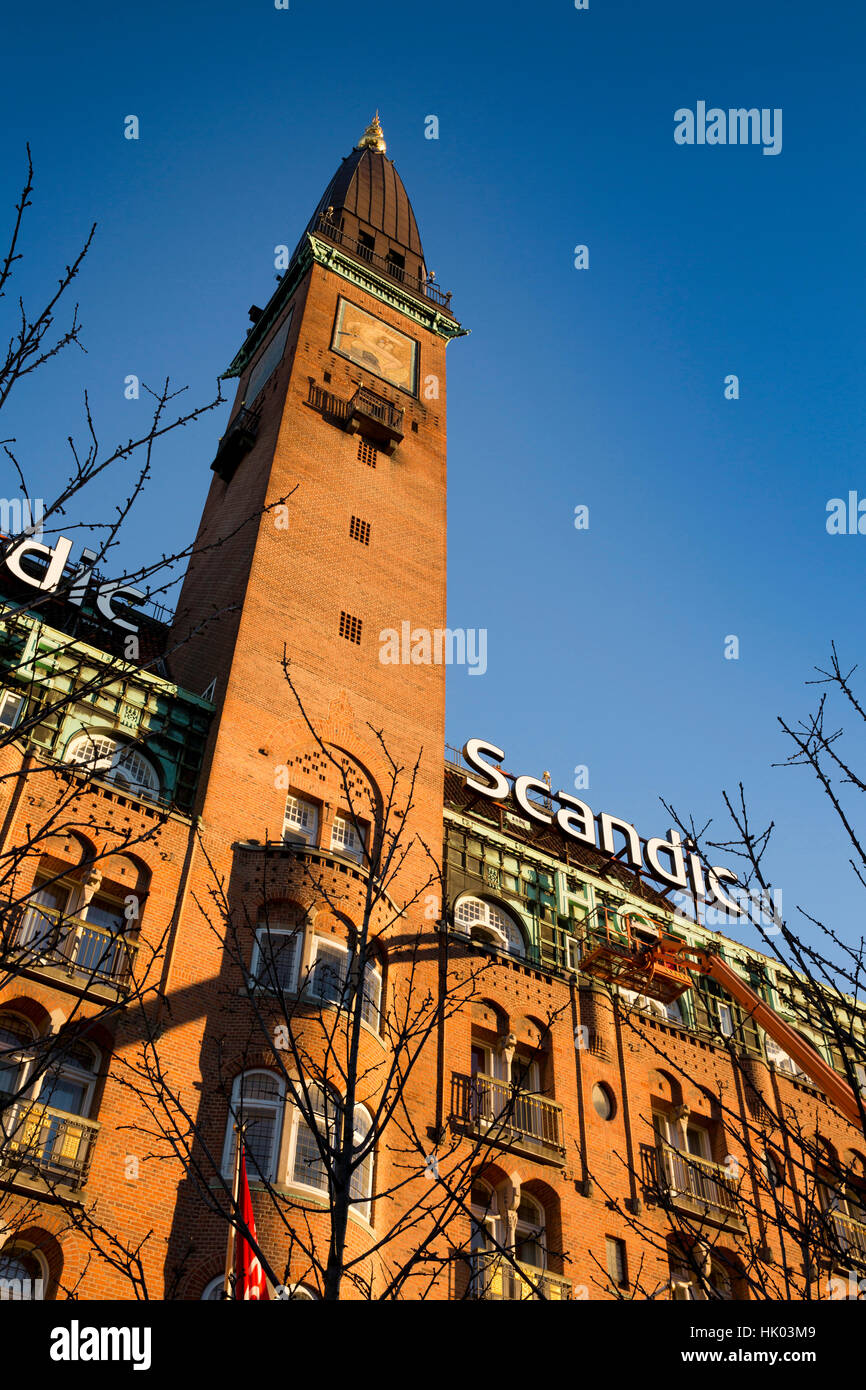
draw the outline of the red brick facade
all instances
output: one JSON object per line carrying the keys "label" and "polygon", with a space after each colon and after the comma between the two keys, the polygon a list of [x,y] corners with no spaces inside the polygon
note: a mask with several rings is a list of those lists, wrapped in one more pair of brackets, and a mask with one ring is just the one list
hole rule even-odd
{"label": "red brick facade", "polygon": [[[35,962],[7,985],[1,1007],[48,1035],[68,1020],[96,1020],[87,1037],[101,1057],[89,1112],[98,1127],[85,1184],[72,1196],[23,1171],[5,1178],[2,1219],[16,1248],[41,1250],[52,1296],[133,1297],[129,1274],[115,1267],[112,1235],[137,1252],[135,1269],[151,1297],[197,1298],[224,1270],[226,1235],[218,1175],[228,1121],[227,1094],[240,1070],[273,1070],[273,1058],[245,988],[256,925],[264,913],[305,923],[298,950],[310,953],[312,940],[346,942],[364,918],[366,874],[331,845],[335,818],[346,811],[346,789],[374,805],[389,795],[389,756],[404,770],[391,825],[403,818],[409,772],[418,759],[408,851],[371,918],[386,1010],[412,994],[440,1001],[440,1015],[408,1077],[404,1100],[420,1145],[465,1185],[416,1273],[399,1287],[403,1297],[463,1298],[470,1292],[470,1246],[469,1175],[485,1183],[496,1231],[531,1254],[532,1239],[517,1228],[536,1212],[549,1297],[610,1298],[669,1289],[680,1258],[673,1227],[689,1248],[705,1237],[736,1297],[746,1297],[756,1250],[769,1268],[790,1266],[790,1290],[804,1288],[804,1252],[780,1233],[757,1136],[761,1130],[785,1174],[787,1201],[796,1208],[804,1182],[787,1136],[774,1128],[723,1042],[644,1014],[616,1015],[610,994],[583,978],[479,947],[453,934],[453,894],[441,903],[445,666],[380,661],[380,633],[405,623],[433,632],[446,626],[446,345],[453,331],[421,322],[432,306],[415,286],[391,297],[364,288],[365,259],[355,249],[356,278],[317,258],[276,296],[261,343],[292,315],[283,355],[258,399],[254,441],[234,466],[214,475],[169,645],[172,678],[197,693],[215,683],[214,717],[194,816],[162,813],[97,781],[78,785],[61,835],[24,858],[14,888],[20,899],[39,875],[74,875],[121,837],[121,852],[100,862],[103,892],[139,896],[138,997],[133,1006]],[[379,1251],[365,1253],[436,1185],[391,1130],[375,1153],[371,1221],[350,1217],[347,1249],[360,1263],[344,1297],[380,1296],[430,1229],[409,1224]],[[744,1236],[736,1214],[653,1204],[647,1165],[659,1160],[652,1113],[706,1135],[706,1163],[731,1166],[747,1192],[752,1232]],[[534,1091],[551,1103],[518,1133],[473,1147],[483,1130],[471,1081],[473,1043],[492,1069],[531,1058]],[[407,392],[332,346],[340,298],[417,343],[416,389]],[[809,1132],[818,1127],[843,1160],[853,1146],[852,1131],[814,1091],[751,1057],[744,1067],[767,1107],[792,1106]],[[26,777],[4,779],[4,845],[26,842],[28,824],[47,822],[70,782],[36,761]],[[259,1243],[280,1276],[318,1286],[274,1202],[255,1191]],[[387,1031],[367,1027],[361,1037],[359,1101],[374,1111],[388,1070]],[[402,412],[399,439],[377,443],[346,412],[359,391],[372,392],[380,412]],[[319,824],[308,848],[282,843],[287,792],[317,807]],[[327,1248],[328,1202],[294,1191],[297,1220],[322,1252]],[[308,1003],[294,1014],[295,1045],[316,1057],[323,1047],[322,1008]],[[372,218],[365,224],[355,199],[351,235],[369,226],[379,264],[402,243]],[[244,364],[226,439],[237,424],[259,345]],[[175,1097],[170,1122],[157,1106],[156,1066]],[[283,1178],[296,1131],[286,1122],[279,1131],[279,1168]],[[624,1242],[623,1281],[609,1278],[610,1239]],[[69,1204],[87,1210],[102,1234],[76,1230]],[[28,756],[22,743],[1,751],[6,774]],[[479,970],[459,1010],[446,1007],[449,996]]]}

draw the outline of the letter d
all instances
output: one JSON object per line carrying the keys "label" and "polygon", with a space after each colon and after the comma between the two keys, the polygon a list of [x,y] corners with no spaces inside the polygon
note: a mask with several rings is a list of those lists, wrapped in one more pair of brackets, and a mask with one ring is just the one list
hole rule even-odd
{"label": "letter d", "polygon": [[[40,543],[28,539],[16,546],[5,558],[6,565],[16,576],[28,585],[42,591],[54,591],[58,586],[72,548],[72,541],[61,536],[53,549]],[[22,557],[27,554],[51,557],[44,575],[39,579],[24,571],[21,565]]]}

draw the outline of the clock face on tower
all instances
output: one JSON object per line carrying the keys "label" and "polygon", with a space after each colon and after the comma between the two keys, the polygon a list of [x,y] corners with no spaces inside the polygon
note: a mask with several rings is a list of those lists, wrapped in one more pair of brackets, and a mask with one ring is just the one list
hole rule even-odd
{"label": "clock face on tower", "polygon": [[390,383],[414,395],[415,391],[417,360],[417,344],[414,340],[347,300],[340,297],[332,342],[333,349]]}

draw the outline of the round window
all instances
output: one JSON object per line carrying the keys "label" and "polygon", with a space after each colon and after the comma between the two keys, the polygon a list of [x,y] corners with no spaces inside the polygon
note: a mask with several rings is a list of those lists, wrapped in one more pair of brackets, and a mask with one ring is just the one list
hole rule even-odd
{"label": "round window", "polygon": [[592,1101],[594,1110],[601,1119],[608,1120],[612,1118],[615,1110],[615,1104],[613,1096],[608,1087],[602,1084],[594,1084],[592,1092]]}

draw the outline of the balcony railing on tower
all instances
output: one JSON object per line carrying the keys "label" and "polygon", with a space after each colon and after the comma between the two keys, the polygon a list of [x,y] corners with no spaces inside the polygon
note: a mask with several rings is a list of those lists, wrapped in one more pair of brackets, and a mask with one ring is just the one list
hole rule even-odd
{"label": "balcony railing on tower", "polygon": [[259,416],[258,412],[242,406],[233,417],[226,432],[219,441],[217,452],[211,467],[225,482],[230,480],[242,459],[255,443],[259,426]]}
{"label": "balcony railing on tower", "polygon": [[404,437],[404,409],[367,387],[361,386],[349,402],[346,428],[351,432],[355,431],[381,444],[390,454]]}
{"label": "balcony railing on tower", "polygon": [[429,300],[450,313],[451,293],[442,291],[430,277],[425,278],[415,275],[406,268],[393,260],[376,253],[372,247],[352,236],[341,227],[322,215],[317,220],[314,233],[325,237],[371,265],[374,269],[399,283],[411,292]]}
{"label": "balcony railing on tower", "polygon": [[497,1079],[481,1074],[474,1077],[454,1073],[452,1080],[452,1114],[460,1123],[483,1133],[490,1142],[506,1147],[520,1146],[540,1149],[552,1157],[559,1157],[564,1151],[562,1108],[559,1104],[535,1093],[525,1091]]}
{"label": "balcony railing on tower", "polygon": [[130,988],[133,964],[138,945],[121,932],[112,932],[76,916],[65,916],[56,909],[45,906],[16,907],[7,910],[2,916],[2,943],[4,951],[14,955],[19,965],[25,968],[59,967],[71,975],[85,976],[87,983],[109,984],[124,992]]}
{"label": "balcony railing on tower", "polygon": [[99,1127],[96,1123],[40,1103],[26,1100],[3,1104],[8,1098],[0,1094],[0,1169],[26,1170],[80,1187],[86,1180]]}

